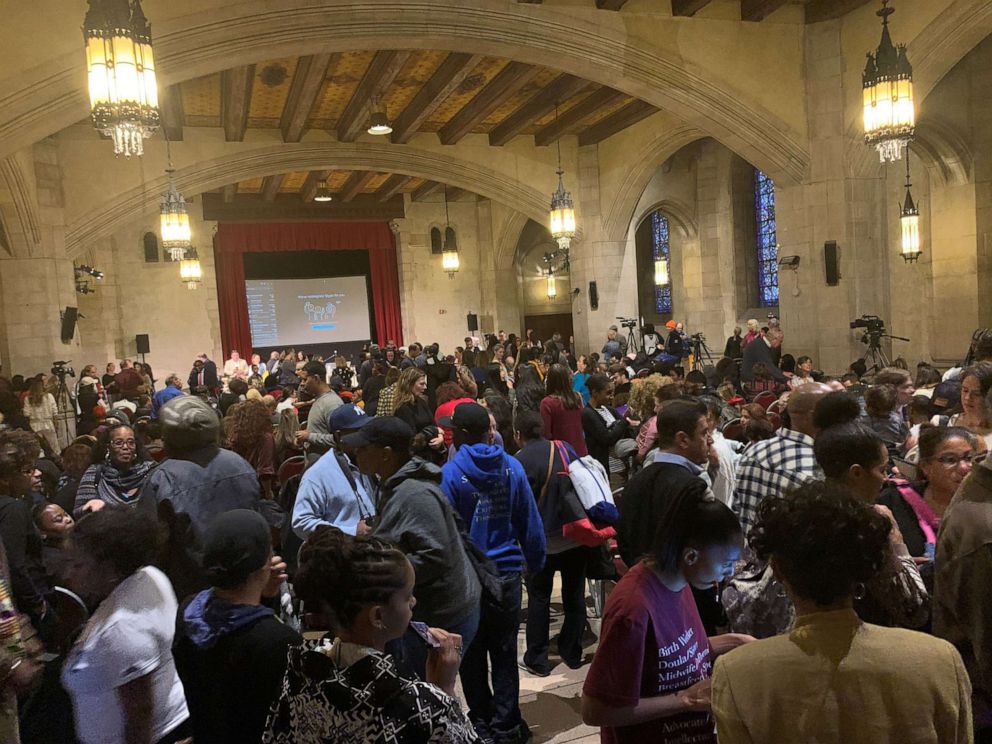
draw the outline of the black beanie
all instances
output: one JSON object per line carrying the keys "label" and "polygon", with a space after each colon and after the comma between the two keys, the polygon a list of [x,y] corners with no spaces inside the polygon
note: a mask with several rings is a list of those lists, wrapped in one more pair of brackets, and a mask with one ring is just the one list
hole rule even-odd
{"label": "black beanie", "polygon": [[243,583],[250,574],[265,566],[269,559],[272,549],[270,528],[265,519],[255,511],[240,509],[222,513],[211,522],[204,535],[203,544],[202,567],[211,586],[223,589],[233,588]]}

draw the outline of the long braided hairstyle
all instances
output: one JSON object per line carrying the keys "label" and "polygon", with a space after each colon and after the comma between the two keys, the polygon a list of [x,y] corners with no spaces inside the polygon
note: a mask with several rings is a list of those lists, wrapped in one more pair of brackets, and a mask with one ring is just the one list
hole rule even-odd
{"label": "long braided hairstyle", "polygon": [[297,594],[309,608],[318,608],[329,613],[335,630],[348,629],[364,607],[371,604],[385,604],[394,593],[405,586],[407,560],[404,553],[390,544],[371,536],[351,536],[332,526],[324,525],[317,529],[302,547],[294,587]]}

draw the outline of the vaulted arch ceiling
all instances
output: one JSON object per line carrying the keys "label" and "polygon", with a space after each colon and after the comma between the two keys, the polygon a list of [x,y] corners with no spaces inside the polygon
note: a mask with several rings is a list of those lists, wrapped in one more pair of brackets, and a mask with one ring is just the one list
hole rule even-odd
{"label": "vaulted arch ceiling", "polygon": [[[720,22],[649,15],[650,23],[630,23],[622,16],[592,9],[492,3],[473,0],[408,0],[389,2],[326,0],[276,7],[266,0],[203,0],[197,2],[146,0],[146,13],[153,22],[160,79],[163,86],[275,59],[367,49],[432,49],[450,53],[491,56],[537,66],[552,65],[555,70],[612,89],[668,111],[719,140],[770,173],[787,181],[801,179],[808,161],[804,113],[794,105],[802,96],[801,27],[752,23],[727,37]],[[0,82],[0,155],[27,145],[86,117],[87,103],[77,21],[46,7],[63,0],[37,0],[32,9],[37,18],[54,17],[49,44],[26,64],[24,74]],[[733,67],[720,63],[729,57],[735,60]]]}

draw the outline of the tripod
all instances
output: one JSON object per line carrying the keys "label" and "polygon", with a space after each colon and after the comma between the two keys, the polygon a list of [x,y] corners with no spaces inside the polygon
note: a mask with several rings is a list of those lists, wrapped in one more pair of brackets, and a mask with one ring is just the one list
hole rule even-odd
{"label": "tripod", "polygon": [[635,332],[635,328],[632,325],[628,330],[626,341],[627,341],[627,348],[628,352],[635,352],[640,350],[640,345],[637,336],[639,335]]}
{"label": "tripod", "polygon": [[698,334],[692,337],[693,360],[692,369],[701,371],[707,365],[712,366],[714,363],[712,354],[704,339],[701,335]]}
{"label": "tripod", "polygon": [[866,366],[866,374],[874,375],[884,368],[890,366],[890,361],[880,344],[881,338],[889,338],[894,340],[911,341],[908,338],[895,336],[888,334],[868,334],[867,332],[862,340],[868,345],[868,349],[862,359]]}
{"label": "tripod", "polygon": [[57,376],[59,381],[55,396],[58,412],[55,417],[56,435],[61,446],[66,446],[76,438],[76,421],[75,404],[67,387],[64,373]]}

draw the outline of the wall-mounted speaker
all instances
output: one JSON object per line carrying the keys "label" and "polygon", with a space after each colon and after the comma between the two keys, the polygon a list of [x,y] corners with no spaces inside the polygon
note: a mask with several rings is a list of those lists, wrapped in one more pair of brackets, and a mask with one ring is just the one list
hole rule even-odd
{"label": "wall-mounted speaker", "polygon": [[78,313],[77,307],[67,306],[62,314],[61,335],[62,342],[67,344],[72,342],[74,337]]}
{"label": "wall-mounted speaker", "polygon": [[824,245],[824,261],[826,282],[828,286],[838,286],[840,278],[839,268],[838,247],[836,241],[827,241]]}
{"label": "wall-mounted speaker", "polygon": [[149,334],[139,334],[135,336],[136,348],[136,354],[146,354],[150,353],[150,349]]}
{"label": "wall-mounted speaker", "polygon": [[467,316],[467,327],[470,332],[477,332],[479,328],[478,321],[478,315],[470,312]]}
{"label": "wall-mounted speaker", "polygon": [[598,293],[598,289],[596,281],[589,281],[589,296],[590,308],[593,310],[598,310],[599,302]]}

